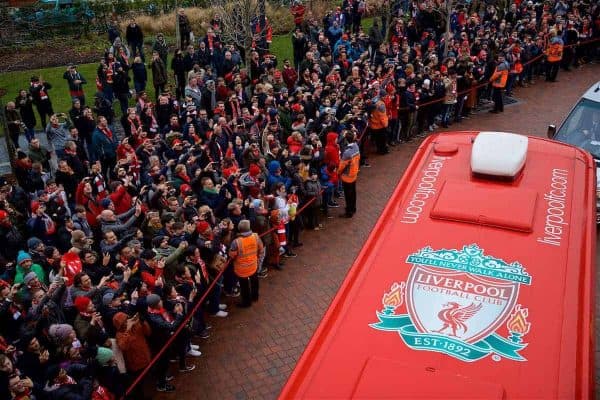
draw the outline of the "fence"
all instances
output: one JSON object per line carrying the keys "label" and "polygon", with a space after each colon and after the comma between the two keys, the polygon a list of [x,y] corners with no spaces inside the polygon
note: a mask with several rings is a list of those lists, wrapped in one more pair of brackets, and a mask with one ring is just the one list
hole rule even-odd
{"label": "fence", "polygon": [[[126,398],[145,377],[155,364],[163,355],[168,349],[181,331],[189,324],[194,315],[203,304],[211,290],[212,290],[224,273],[226,269],[230,264],[232,260],[228,259],[225,266],[213,280],[203,295],[188,313],[188,314],[180,325],[161,349],[153,358],[148,365],[137,377],[134,381],[127,389],[123,398]],[[297,210],[297,217],[301,215],[306,208],[315,201],[314,197]],[[263,237],[274,232],[277,228],[274,226],[259,236]]]}
{"label": "fence", "polygon": [[[488,86],[491,82],[482,82],[482,83],[469,87],[469,88],[457,93],[457,97],[460,96],[469,94],[471,91],[479,89]],[[570,48],[575,48],[578,46],[583,46],[594,43],[600,42],[600,38],[596,38],[585,41],[576,44],[564,46],[565,49]],[[541,54],[522,64],[524,67],[530,65],[539,61],[545,57],[545,54]],[[418,104],[419,107],[423,107],[443,102],[444,98],[442,98],[429,101],[424,103]],[[409,109],[408,107],[402,107],[398,109],[401,111],[405,111]]]}

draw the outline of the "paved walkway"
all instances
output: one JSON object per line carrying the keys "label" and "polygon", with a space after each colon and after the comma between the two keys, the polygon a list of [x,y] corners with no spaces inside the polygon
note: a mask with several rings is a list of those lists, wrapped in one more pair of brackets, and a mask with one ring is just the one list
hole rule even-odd
{"label": "paved walkway", "polygon": [[[361,169],[358,187],[358,212],[352,220],[334,219],[323,221],[326,227],[324,231],[303,233],[301,240],[305,245],[297,251],[298,258],[288,259],[284,271],[271,271],[266,279],[261,279],[261,297],[259,302],[249,310],[233,310],[228,318],[210,321],[214,326],[210,339],[196,341],[201,347],[203,356],[189,361],[197,364],[197,369],[188,375],[179,374],[173,383],[178,387],[176,394],[154,396],[159,399],[271,399],[276,398],[368,235],[418,145],[418,141],[395,148],[388,156],[373,156],[370,160],[373,167]],[[559,123],[579,96],[600,77],[600,65],[588,65],[571,73],[559,72],[559,82],[551,84],[540,81],[528,89],[519,89],[514,93],[521,103],[507,107],[503,115],[483,113],[450,128],[465,130],[491,130],[520,132],[544,137],[548,123]]]}

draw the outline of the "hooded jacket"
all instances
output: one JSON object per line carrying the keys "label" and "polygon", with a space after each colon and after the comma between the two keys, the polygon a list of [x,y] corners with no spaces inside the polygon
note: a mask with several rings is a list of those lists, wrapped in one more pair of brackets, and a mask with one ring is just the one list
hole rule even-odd
{"label": "hooded jacket", "polygon": [[267,180],[269,190],[273,189],[277,183],[282,182],[285,186],[286,190],[288,190],[291,184],[291,179],[282,175],[282,170],[281,165],[278,161],[274,160],[269,163],[268,167],[269,173]]}

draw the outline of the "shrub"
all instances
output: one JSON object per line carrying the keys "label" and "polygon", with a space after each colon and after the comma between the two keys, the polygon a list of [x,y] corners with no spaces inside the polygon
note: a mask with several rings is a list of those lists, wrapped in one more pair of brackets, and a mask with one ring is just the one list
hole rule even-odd
{"label": "shrub", "polygon": [[[148,15],[144,13],[135,13],[135,17],[138,24],[147,35],[152,35],[161,32],[168,36],[175,36],[175,11],[171,11],[157,15]],[[274,34],[286,34],[291,32],[294,28],[293,18],[290,13],[289,8],[280,6],[273,4],[267,2],[266,7],[267,16],[271,24]],[[215,13],[214,9],[210,8],[189,7],[185,10],[196,37],[204,36],[208,23]],[[313,17],[320,21],[328,10],[332,9],[335,5],[330,1],[325,1],[313,0]],[[127,18],[123,18],[120,23],[121,32],[124,32],[129,22]],[[140,4],[144,3],[144,0],[137,0],[136,3]],[[307,9],[306,18],[311,15]]]}

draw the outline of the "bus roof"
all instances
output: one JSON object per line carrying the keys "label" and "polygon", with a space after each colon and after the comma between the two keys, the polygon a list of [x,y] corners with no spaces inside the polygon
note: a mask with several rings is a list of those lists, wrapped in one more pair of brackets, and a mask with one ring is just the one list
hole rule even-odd
{"label": "bus roof", "polygon": [[590,156],[576,147],[530,136],[524,166],[514,179],[491,178],[471,172],[471,151],[478,132],[457,132],[430,136],[421,145],[366,242],[282,392],[281,398],[557,398],[591,398],[593,394],[593,302],[595,242],[595,166]]}

